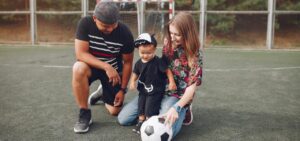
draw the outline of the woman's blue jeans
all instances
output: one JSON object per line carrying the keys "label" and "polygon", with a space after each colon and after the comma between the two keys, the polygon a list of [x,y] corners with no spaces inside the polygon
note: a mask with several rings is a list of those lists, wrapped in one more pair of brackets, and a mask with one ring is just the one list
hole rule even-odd
{"label": "woman's blue jeans", "polygon": [[[134,99],[124,106],[118,116],[118,122],[122,125],[126,126],[135,124],[137,122],[138,116],[138,97],[137,95]],[[161,108],[159,114],[161,115],[166,113],[179,99],[175,97],[165,95],[162,100],[161,104]],[[173,137],[175,137],[179,132],[182,126],[183,120],[184,120],[187,108],[183,108],[179,114],[179,118],[176,121],[172,126],[173,133]]]}

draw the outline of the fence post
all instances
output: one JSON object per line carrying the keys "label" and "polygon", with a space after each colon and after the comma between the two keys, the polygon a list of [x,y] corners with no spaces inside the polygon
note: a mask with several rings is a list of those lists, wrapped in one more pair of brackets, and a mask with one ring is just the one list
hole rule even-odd
{"label": "fence post", "polygon": [[169,19],[173,19],[171,18],[174,17],[175,13],[175,0],[169,0]]}
{"label": "fence post", "polygon": [[276,0],[268,0],[268,19],[267,32],[267,36],[266,45],[268,49],[272,49],[273,48],[274,34],[275,17],[274,10],[275,10]]}
{"label": "fence post", "polygon": [[203,49],[205,45],[206,31],[206,19],[207,13],[206,15],[207,5],[207,0],[201,0],[200,5],[200,16],[199,27],[200,33],[199,31],[200,35],[200,41],[201,45],[200,48]]}
{"label": "fence post", "polygon": [[82,8],[81,7],[82,15],[84,17],[88,15],[88,0],[82,0],[81,4]]}
{"label": "fence post", "polygon": [[30,27],[31,41],[32,45],[35,45],[36,43],[36,0],[32,0],[28,1],[30,2],[29,6],[30,4]]}
{"label": "fence post", "polygon": [[141,1],[139,0],[136,2],[137,12],[137,16],[138,30],[138,35],[140,35],[142,31],[141,30]]}
{"label": "fence post", "polygon": [[143,33],[145,28],[145,4],[144,0],[141,0],[140,7],[140,27],[141,25],[140,29],[140,33],[139,34]]}
{"label": "fence post", "polygon": [[[161,13],[161,31],[163,31],[165,23],[164,14],[165,13]],[[164,7],[165,2],[161,2],[160,5],[160,9],[163,9]]]}

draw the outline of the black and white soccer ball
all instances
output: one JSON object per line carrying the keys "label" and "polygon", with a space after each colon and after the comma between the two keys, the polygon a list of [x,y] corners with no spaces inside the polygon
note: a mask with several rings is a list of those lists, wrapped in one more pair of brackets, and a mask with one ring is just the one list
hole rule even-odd
{"label": "black and white soccer ball", "polygon": [[143,123],[140,130],[141,136],[142,141],[171,141],[173,133],[172,130],[172,128],[164,124],[165,119],[162,117],[157,116],[153,116],[148,119],[148,120]]}

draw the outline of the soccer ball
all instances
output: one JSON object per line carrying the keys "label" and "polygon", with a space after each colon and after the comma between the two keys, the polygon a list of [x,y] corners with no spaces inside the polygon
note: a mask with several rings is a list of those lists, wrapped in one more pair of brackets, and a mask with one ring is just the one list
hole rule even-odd
{"label": "soccer ball", "polygon": [[165,119],[162,117],[157,116],[153,116],[148,119],[148,120],[143,123],[140,130],[141,136],[142,141],[171,141],[172,137],[172,128],[166,127],[168,126],[164,124]]}

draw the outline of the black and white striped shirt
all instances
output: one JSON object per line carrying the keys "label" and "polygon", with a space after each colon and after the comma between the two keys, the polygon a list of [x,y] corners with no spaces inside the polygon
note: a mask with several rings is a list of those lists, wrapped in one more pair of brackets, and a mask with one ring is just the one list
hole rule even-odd
{"label": "black and white striped shirt", "polygon": [[83,18],[79,21],[76,33],[76,39],[83,40],[89,42],[89,52],[93,55],[98,59],[104,62],[111,64],[118,72],[122,72],[122,54],[127,54],[133,52],[134,48],[133,42],[133,38],[132,34],[129,29],[126,25],[120,22],[118,23],[118,27],[114,30],[113,30],[111,34],[107,35],[108,34],[103,34],[96,26],[95,22],[91,16],[88,16]]}

